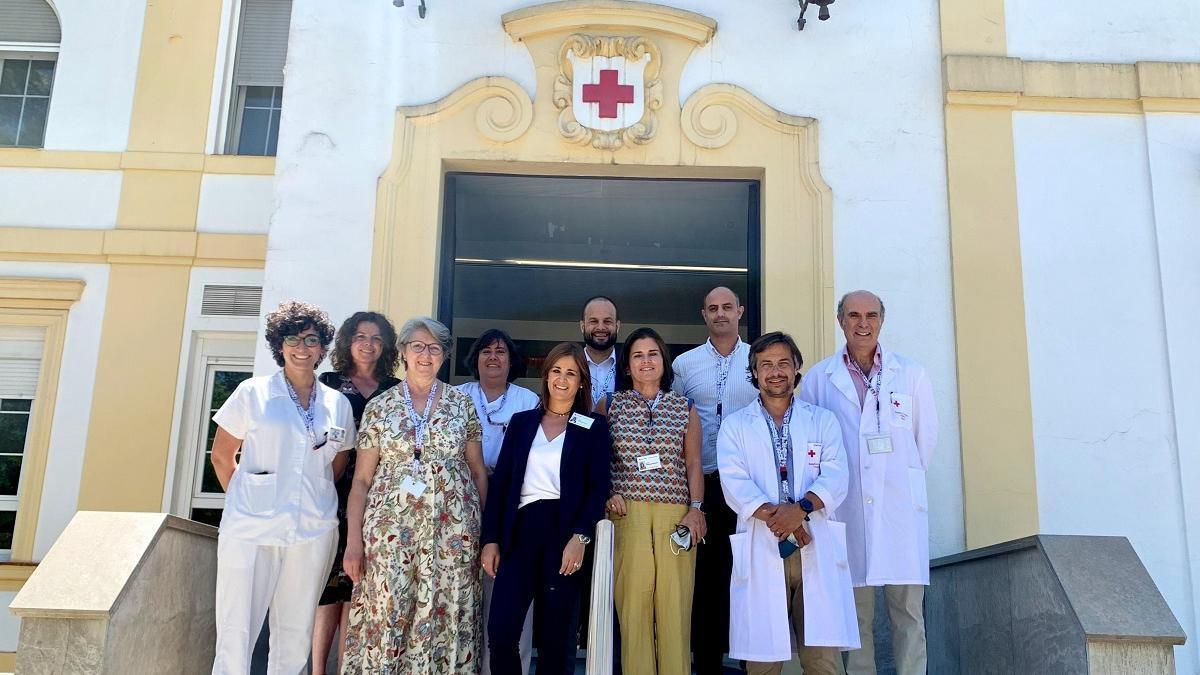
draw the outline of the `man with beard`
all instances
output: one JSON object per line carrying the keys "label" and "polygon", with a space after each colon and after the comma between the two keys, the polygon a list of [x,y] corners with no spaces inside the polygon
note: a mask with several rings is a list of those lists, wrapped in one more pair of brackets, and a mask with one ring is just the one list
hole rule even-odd
{"label": "man with beard", "polygon": [[729,630],[729,585],[732,563],[729,539],[735,528],[735,516],[726,505],[717,468],[717,438],[722,420],[754,401],[759,392],[743,375],[748,371],[749,347],[739,336],[739,321],[745,310],[735,292],[725,287],[718,287],[711,290],[704,299],[700,312],[710,335],[707,342],[682,354],[672,362],[675,391],[694,401],[702,429],[702,466],[705,486],[703,503],[693,503],[705,513],[708,526],[706,537],[697,554],[691,644],[694,655],[694,667],[697,675],[722,675]]}
{"label": "man with beard", "polygon": [[594,296],[585,302],[580,323],[585,345],[585,351],[591,376],[593,405],[606,396],[614,392],[618,373],[618,367],[615,347],[620,327],[617,308],[613,300],[605,296]]}
{"label": "man with beard", "polygon": [[928,516],[926,473],[936,443],[938,422],[930,383],[922,365],[883,346],[879,340],[886,310],[877,294],[862,290],[846,294],[838,303],[836,316],[847,340],[845,348],[813,366],[801,387],[801,399],[832,411],[839,421],[847,450],[850,478],[847,498],[837,511],[838,518],[847,524],[849,569],[852,574],[862,648],[849,654],[845,670],[851,675],[875,675],[873,632],[876,587],[882,587],[891,625],[895,671],[901,675],[923,675],[927,669],[926,640],[923,610],[924,589],[929,583]]}
{"label": "man with beard", "polygon": [[801,354],[790,336],[776,331],[762,336],[750,346],[749,381],[759,390],[759,398],[724,420],[718,436],[718,461],[723,492],[728,505],[737,515],[737,532],[730,539],[735,564],[730,583],[730,658],[745,660],[748,675],[780,675],[783,664],[792,658],[793,635],[805,675],[837,675],[841,670],[839,649],[859,647],[850,573],[846,566],[845,525],[833,519],[847,493],[848,474],[838,419],[830,412],[800,400],[794,391],[800,380]]}

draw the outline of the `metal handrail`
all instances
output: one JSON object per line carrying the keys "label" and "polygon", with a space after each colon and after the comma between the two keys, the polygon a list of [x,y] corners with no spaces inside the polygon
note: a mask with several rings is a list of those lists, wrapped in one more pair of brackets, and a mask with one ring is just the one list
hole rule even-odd
{"label": "metal handrail", "polygon": [[597,523],[594,543],[595,547],[590,605],[590,613],[587,648],[586,667],[586,675],[612,675],[613,657],[613,627],[614,623],[613,576],[613,562],[614,536],[613,523],[605,518]]}

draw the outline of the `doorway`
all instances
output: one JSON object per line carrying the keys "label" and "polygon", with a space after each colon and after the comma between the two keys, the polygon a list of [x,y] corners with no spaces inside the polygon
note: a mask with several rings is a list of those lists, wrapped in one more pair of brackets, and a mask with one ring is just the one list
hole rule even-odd
{"label": "doorway", "polygon": [[448,378],[453,385],[471,379],[462,359],[477,336],[489,328],[500,328],[511,334],[527,364],[517,382],[536,391],[542,356],[557,342],[582,340],[578,326],[583,301],[594,295],[606,295],[617,301],[623,336],[639,326],[652,326],[666,339],[673,357],[704,342],[707,333],[698,311],[707,291],[722,284],[736,291],[746,309],[741,329],[744,340],[758,336],[761,322],[759,182],[752,180],[721,180],[535,176],[454,172],[445,176],[438,318],[452,330],[454,345]]}

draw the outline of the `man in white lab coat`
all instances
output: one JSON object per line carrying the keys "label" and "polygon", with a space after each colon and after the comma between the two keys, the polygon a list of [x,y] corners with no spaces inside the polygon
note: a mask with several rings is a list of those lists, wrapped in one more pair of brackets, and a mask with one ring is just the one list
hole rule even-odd
{"label": "man in white lab coat", "polygon": [[928,523],[926,473],[936,441],[938,423],[930,383],[921,365],[878,344],[885,312],[881,298],[867,291],[855,291],[845,295],[837,305],[837,317],[845,335],[847,347],[813,366],[801,385],[801,399],[832,411],[839,421],[846,445],[850,477],[847,498],[837,509],[837,517],[846,523],[850,567],[854,582],[861,649],[848,655],[848,675],[875,675],[873,628],[875,588],[882,585],[891,624],[896,667],[899,675],[925,675],[927,665],[923,602],[924,588],[929,582]]}
{"label": "man in white lab coat", "polygon": [[803,359],[791,336],[776,331],[762,336],[750,347],[749,376],[760,397],[724,420],[717,441],[718,467],[725,500],[737,516],[736,533],[730,537],[733,561],[730,589],[730,658],[746,660],[749,675],[778,675],[792,654],[794,636],[805,675],[835,675],[841,671],[839,649],[858,647],[852,586],[846,556],[845,526],[830,516],[845,496],[848,476],[839,426],[832,413],[799,400],[794,393]]}

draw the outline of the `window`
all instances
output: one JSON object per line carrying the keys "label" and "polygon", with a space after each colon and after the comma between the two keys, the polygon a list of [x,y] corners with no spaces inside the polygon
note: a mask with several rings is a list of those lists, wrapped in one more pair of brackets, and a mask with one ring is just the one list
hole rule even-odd
{"label": "window", "polygon": [[203,399],[205,403],[202,429],[203,437],[198,439],[204,452],[196,452],[197,465],[195,469],[190,501],[190,519],[218,527],[224,501],[224,494],[211,463],[211,453],[217,427],[211,419],[241,382],[252,376],[250,363],[224,362],[210,362],[205,371],[205,385]]}
{"label": "window", "polygon": [[233,82],[231,94],[230,119],[226,150],[229,154],[274,156],[276,152],[283,93],[283,70],[286,57],[292,0],[242,0],[234,61]]}
{"label": "window", "polygon": [[21,479],[28,442],[31,415],[37,387],[45,333],[44,328],[24,326],[0,326],[0,560],[10,560],[17,513]]}
{"label": "window", "polygon": [[[760,329],[759,298],[759,183],[747,180],[691,180],[530,176],[454,173],[446,175],[441,273],[442,287],[451,292],[439,294],[439,316],[452,330],[458,357],[448,360],[450,382],[457,384],[471,377],[459,363],[474,339],[487,328],[503,328],[513,337],[527,364],[520,383],[535,390],[542,356],[558,341],[578,341],[581,303],[591,295],[605,294],[617,301],[624,334],[639,326],[652,326],[665,338],[673,356],[704,342],[708,335],[698,310],[707,291],[725,285],[737,292],[746,308],[742,324],[742,337],[756,338]],[[537,303],[528,303],[529,289],[538,289]]]}
{"label": "window", "polygon": [[43,147],[58,49],[61,36],[57,17],[45,0],[4,0],[0,5],[0,147]]}

